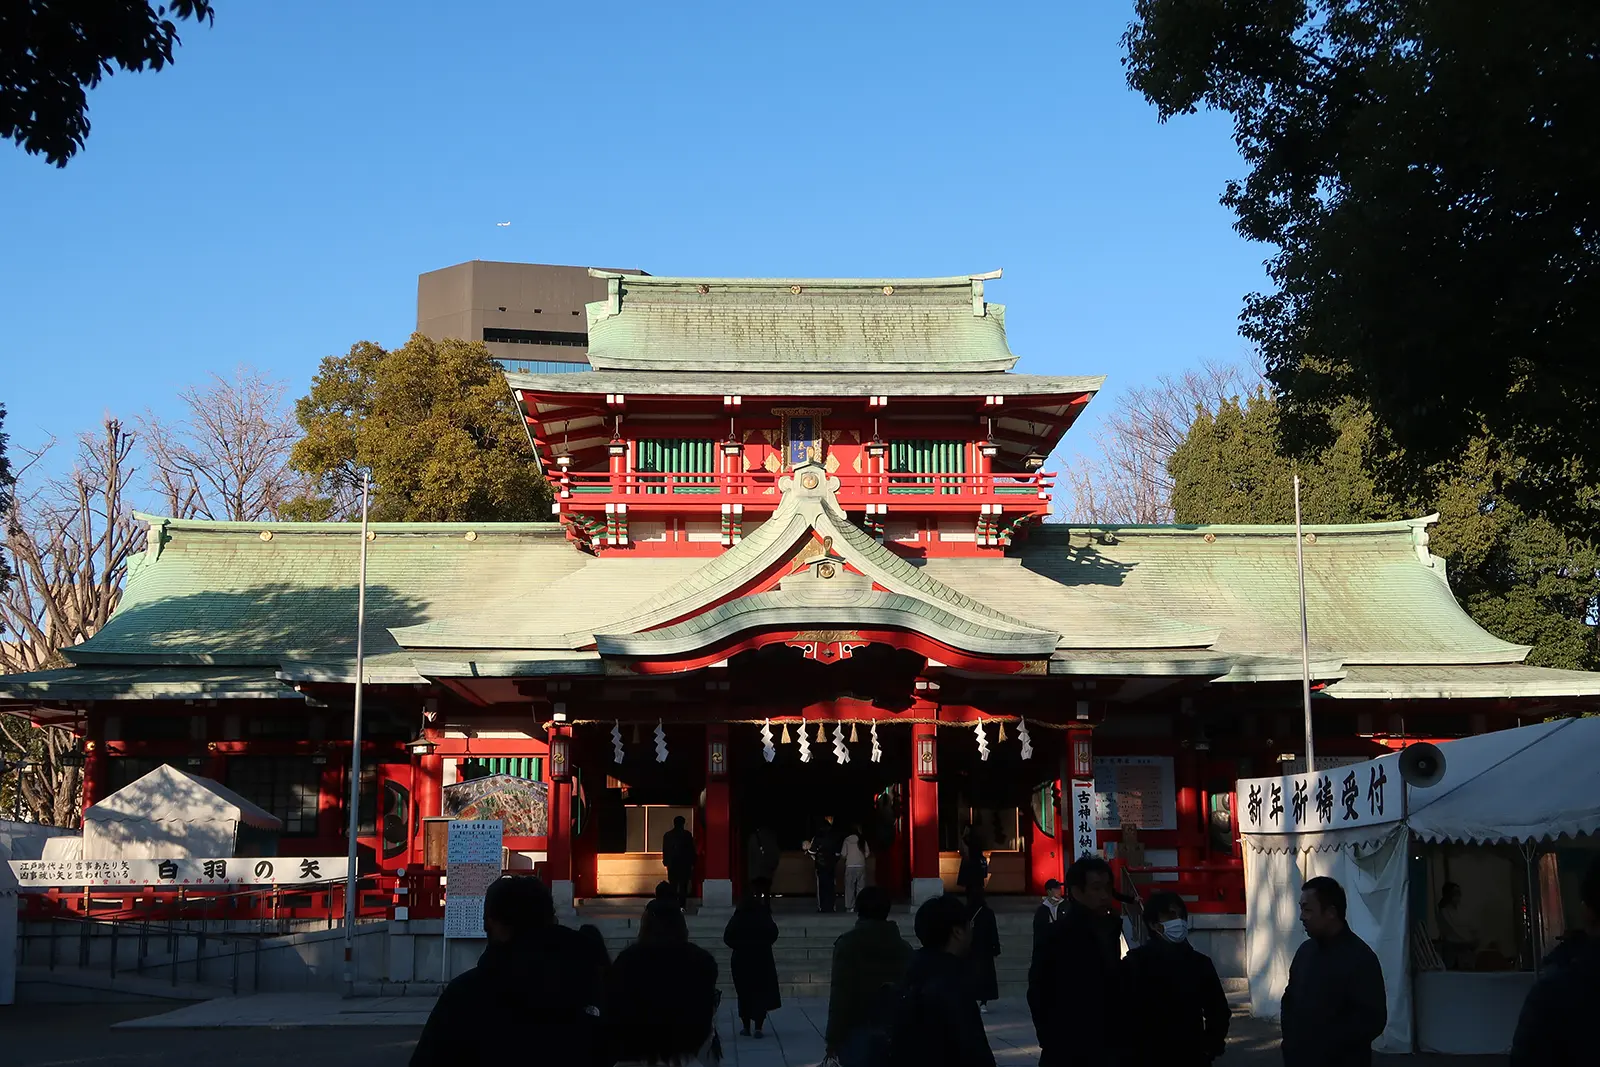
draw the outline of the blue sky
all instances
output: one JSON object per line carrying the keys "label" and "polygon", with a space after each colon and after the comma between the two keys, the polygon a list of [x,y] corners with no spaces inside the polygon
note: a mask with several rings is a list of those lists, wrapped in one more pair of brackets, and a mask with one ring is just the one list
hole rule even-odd
{"label": "blue sky", "polygon": [[14,448],[92,428],[102,413],[171,412],[177,389],[244,362],[269,370],[302,394],[319,359],[362,339],[399,344],[414,326],[416,274],[473,258],[641,267],[657,274],[777,276],[923,276],[1006,269],[990,298],[1007,304],[1011,343],[1025,372],[1110,374],[1109,388],[1072,435],[1082,441],[1117,389],[1205,359],[1247,357],[1236,327],[1242,294],[1261,286],[1264,249],[1239,240],[1217,198],[1226,179],[1244,173],[1223,118],[1201,115],[1164,125],[1124,83],[1119,38],[1132,9],[1121,3],[796,5],[593,5],[219,0],[215,27],[186,26],[176,65],[161,74],[115,75],[92,94],[88,148],[63,171],[0,145],[0,391]]}

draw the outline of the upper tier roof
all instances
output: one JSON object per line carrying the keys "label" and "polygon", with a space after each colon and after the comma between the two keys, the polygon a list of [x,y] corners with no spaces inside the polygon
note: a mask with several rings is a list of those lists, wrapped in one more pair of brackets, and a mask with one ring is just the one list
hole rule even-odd
{"label": "upper tier roof", "polygon": [[789,372],[819,369],[871,372],[1004,372],[1017,361],[1006,342],[1003,306],[984,301],[984,282],[1001,273],[922,279],[753,279],[652,277],[591,270],[591,274],[608,280],[609,298],[588,305],[589,362],[600,371],[650,370]]}

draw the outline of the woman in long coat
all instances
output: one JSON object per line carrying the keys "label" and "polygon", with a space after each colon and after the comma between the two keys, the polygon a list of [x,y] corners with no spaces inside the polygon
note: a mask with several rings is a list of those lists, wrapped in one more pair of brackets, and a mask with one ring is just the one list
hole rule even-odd
{"label": "woman in long coat", "polygon": [[725,928],[724,942],[731,950],[731,971],[737,997],[743,1036],[750,1036],[753,1025],[755,1038],[761,1038],[767,1013],[781,1006],[773,947],[778,935],[778,927],[771,915],[764,884],[756,883],[743,899]]}
{"label": "woman in long coat", "polygon": [[987,906],[982,887],[975,890],[969,889],[967,898],[971,936],[971,942],[968,957],[974,996],[979,1002],[981,1012],[987,1013],[987,1002],[998,999],[998,985],[995,959],[1001,952],[995,913]]}

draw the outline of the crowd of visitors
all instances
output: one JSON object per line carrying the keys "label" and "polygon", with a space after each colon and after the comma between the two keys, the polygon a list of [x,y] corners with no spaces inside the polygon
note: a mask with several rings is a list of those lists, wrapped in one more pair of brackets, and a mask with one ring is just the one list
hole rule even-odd
{"label": "crowd of visitors", "polygon": [[[484,927],[489,942],[477,965],[452,981],[441,996],[411,1057],[413,1067],[529,1062],[529,1029],[539,1033],[537,1062],[598,1067],[711,1067],[722,1060],[717,962],[690,940],[678,885],[664,881],[643,912],[637,939],[611,960],[597,928],[560,926],[547,887],[535,877],[504,877],[485,896]],[[1052,880],[1035,915],[1027,1000],[1044,1067],[1206,1067],[1222,1056],[1231,1020],[1228,1002],[1212,961],[1190,945],[1188,907],[1175,892],[1154,892],[1142,906],[1146,937],[1124,954],[1111,868],[1100,858],[1086,855],[1067,869],[1064,886]],[[856,921],[834,944],[825,1038],[827,1063],[850,1067],[987,1067],[994,1063],[981,1013],[998,995],[994,961],[1000,950],[996,921],[975,874],[962,898],[948,893],[925,902],[914,913],[915,950],[902,936],[884,889],[868,885],[853,892]],[[1384,977],[1375,952],[1348,926],[1346,891],[1330,877],[1306,881],[1298,904],[1307,939],[1294,956],[1282,1002],[1282,1057],[1285,1067],[1370,1067],[1373,1045],[1388,1023]],[[1600,862],[1582,880],[1583,926],[1549,955],[1521,1013],[1512,1055],[1512,1067],[1562,1067],[1593,1061],[1584,1008],[1600,1000]],[[724,928],[742,1036],[759,1040],[781,999],[773,947],[779,935],[765,878],[755,880]]]}

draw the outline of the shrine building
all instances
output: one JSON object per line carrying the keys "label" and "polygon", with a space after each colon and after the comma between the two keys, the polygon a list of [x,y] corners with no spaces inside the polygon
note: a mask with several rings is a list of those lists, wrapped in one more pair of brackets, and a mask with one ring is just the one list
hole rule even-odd
{"label": "shrine building", "polygon": [[[368,870],[441,865],[446,818],[505,818],[508,868],[538,868],[563,900],[647,894],[661,877],[660,836],[681,814],[698,842],[697,892],[714,905],[741,891],[751,832],[770,827],[785,851],[777,891],[807,893],[812,877],[801,847],[825,817],[861,829],[873,846],[871,878],[908,900],[953,883],[963,834],[991,850],[991,893],[1036,894],[1084,846],[1128,853],[1134,828],[1147,877],[1174,881],[1204,910],[1243,911],[1233,783],[1302,757],[1299,599],[1292,526],[1084,526],[1052,521],[1049,457],[1102,384],[1101,377],[1016,374],[1002,307],[986,298],[996,274],[924,279],[700,279],[594,272],[607,296],[587,306],[589,370],[505,376],[529,428],[530,455],[556,489],[548,523],[375,523],[369,531],[361,855]],[[58,670],[0,678],[0,703],[82,731],[86,806],[164,762],[211,777],[283,818],[282,854],[342,854],[354,675],[358,526],[345,524],[229,523],[140,516],[149,533],[113,618]],[[1524,665],[1528,649],[1490,636],[1462,611],[1428,542],[1429,517],[1395,522],[1306,528],[1303,540],[1318,765],[1364,759],[1388,745],[1483,732],[1595,705],[1600,676]]]}

